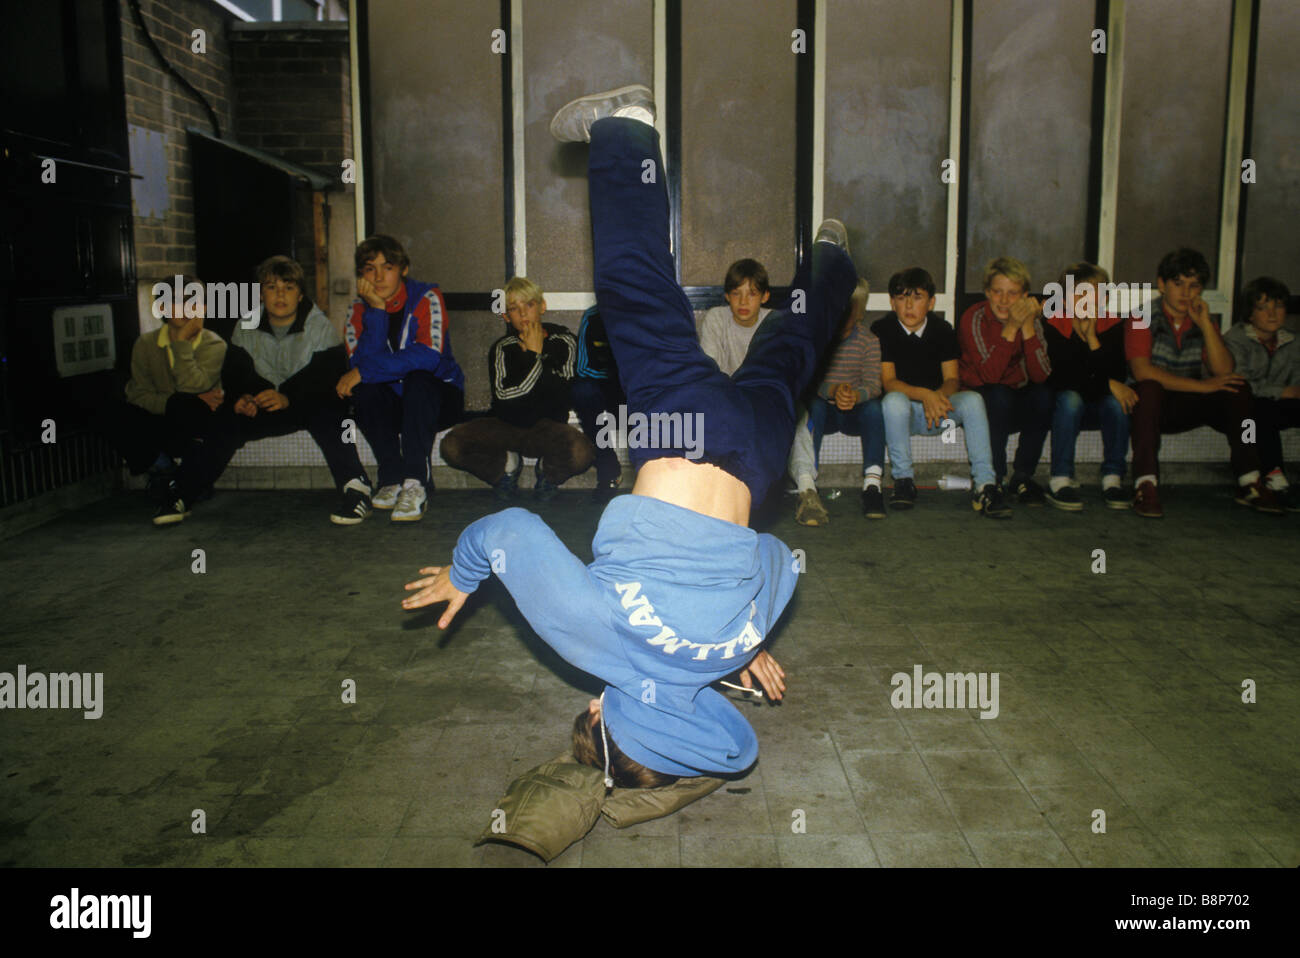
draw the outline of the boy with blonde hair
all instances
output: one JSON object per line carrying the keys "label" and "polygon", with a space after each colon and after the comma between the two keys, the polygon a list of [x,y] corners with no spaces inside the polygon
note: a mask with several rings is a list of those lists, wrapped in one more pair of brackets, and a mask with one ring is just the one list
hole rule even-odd
{"label": "boy with blonde hair", "polygon": [[961,344],[960,378],[964,387],[978,391],[985,403],[996,482],[1003,482],[1007,471],[1006,448],[1011,432],[1020,432],[1009,489],[1022,505],[1038,506],[1044,503],[1043,490],[1032,480],[1051,424],[1053,394],[1046,384],[1050,369],[1037,300],[1029,294],[1030,278],[1027,266],[1012,257],[997,257],[986,266],[983,285],[986,299],[969,308],[959,320],[958,333]]}
{"label": "boy with blonde hair", "polygon": [[567,327],[541,321],[547,307],[541,287],[525,277],[513,277],[505,288],[507,332],[488,351],[488,369],[493,396],[490,415],[461,424],[443,438],[441,453],[448,465],[467,471],[492,486],[498,498],[506,501],[516,495],[524,457],[537,459],[534,498],[544,502],[554,497],[563,481],[590,468],[595,459],[595,446],[581,431],[568,425],[571,381],[574,377],[579,344]]}

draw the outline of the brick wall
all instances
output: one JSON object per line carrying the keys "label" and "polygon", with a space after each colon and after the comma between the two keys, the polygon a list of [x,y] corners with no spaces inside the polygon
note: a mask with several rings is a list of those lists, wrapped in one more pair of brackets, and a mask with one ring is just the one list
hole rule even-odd
{"label": "brick wall", "polygon": [[[346,22],[298,23],[235,23],[230,30],[237,138],[241,144],[259,149],[327,177],[344,189],[326,193],[326,228],[332,233],[346,231],[350,251],[354,220],[352,209],[354,185],[342,183],[342,162],[353,157],[352,147],[349,34]],[[316,272],[312,253],[314,240],[311,195],[303,191],[298,198],[295,233],[299,261],[306,274],[308,294],[316,299]],[[331,296],[319,304],[340,327],[351,293],[342,298]],[[340,274],[337,263],[332,263],[331,275],[351,278],[350,268]]]}
{"label": "brick wall", "polygon": [[[136,274],[142,285],[158,277],[195,270],[193,188],[185,128],[190,126],[212,132],[208,111],[161,66],[138,29],[129,1],[121,0],[122,46],[128,124],[166,134],[169,202],[165,216],[134,217]],[[197,0],[139,0],[144,21],[157,46],[174,68],[207,98],[218,118],[223,136],[230,136],[234,126],[230,41],[227,36],[227,22],[234,19],[214,4]],[[192,30],[205,30],[206,53],[192,52]]]}
{"label": "brick wall", "polygon": [[238,24],[231,32],[237,138],[241,143],[273,154],[338,181],[343,159],[352,157],[349,70],[349,37],[346,23],[323,22],[311,24]]}

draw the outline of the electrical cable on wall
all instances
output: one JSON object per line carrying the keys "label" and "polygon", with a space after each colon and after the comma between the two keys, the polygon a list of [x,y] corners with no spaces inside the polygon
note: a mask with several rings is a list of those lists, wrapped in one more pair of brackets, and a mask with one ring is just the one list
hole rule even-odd
{"label": "electrical cable on wall", "polygon": [[144,20],[138,0],[128,0],[134,15],[134,19],[148,46],[166,72],[174,78],[207,110],[213,130],[214,136],[218,139],[222,138],[219,121],[213,108],[207,99],[183,76],[176,70],[163,54],[149,32]]}

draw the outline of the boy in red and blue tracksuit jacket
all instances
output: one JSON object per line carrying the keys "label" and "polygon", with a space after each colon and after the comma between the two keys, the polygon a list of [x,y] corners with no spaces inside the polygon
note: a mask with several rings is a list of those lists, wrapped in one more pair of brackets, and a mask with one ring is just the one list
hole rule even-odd
{"label": "boy in red and blue tracksuit jacket", "polygon": [[[377,458],[379,491],[374,503],[377,508],[392,508],[402,489],[418,484],[421,492],[430,485],[429,461],[437,433],[459,421],[463,410],[464,376],[452,353],[445,303],[437,285],[405,278],[410,264],[402,247],[390,237],[372,236],[357,249],[358,293],[344,331],[350,370],[339,383],[339,394],[352,396],[359,426]],[[424,495],[420,495],[419,513],[423,512]]]}

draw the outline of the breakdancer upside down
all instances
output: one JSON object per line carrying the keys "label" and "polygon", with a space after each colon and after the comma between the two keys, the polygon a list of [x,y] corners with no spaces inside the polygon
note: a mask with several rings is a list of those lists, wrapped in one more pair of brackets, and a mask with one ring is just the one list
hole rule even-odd
{"label": "breakdancer upside down", "polygon": [[403,605],[407,609],[448,602],[438,626],[444,629],[493,567],[538,635],[571,664],[605,681],[606,689],[574,722],[575,757],[605,770],[607,782],[623,787],[653,787],[683,776],[735,774],[757,759],[757,739],[747,720],[711,684],[739,670],[746,687],[756,678],[772,698],[781,698],[784,672],[760,646],[793,594],[797,574],[790,549],[774,537],[748,529],[751,505],[783,474],[795,426],[794,398],[803,391],[844,316],[857,279],[840,222],[829,219],[818,232],[813,254],[794,280],[795,299],[767,317],[735,377],[725,376],[699,346],[690,303],[676,281],[669,243],[669,209],[650,90],[637,85],[574,100],[557,113],[550,129],[561,140],[590,140],[589,183],[596,297],[626,390],[629,414],[703,416],[703,457],[690,460],[680,446],[628,450],[638,475],[632,493],[609,502],[593,541],[593,563],[584,567],[537,515],[517,507],[483,518],[463,530],[449,566],[425,568]]}

